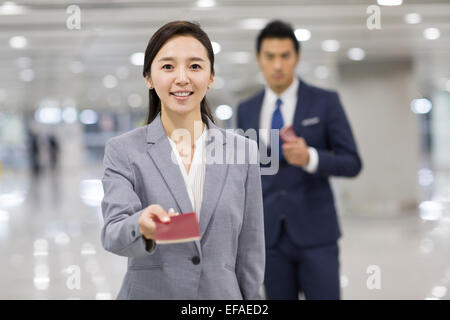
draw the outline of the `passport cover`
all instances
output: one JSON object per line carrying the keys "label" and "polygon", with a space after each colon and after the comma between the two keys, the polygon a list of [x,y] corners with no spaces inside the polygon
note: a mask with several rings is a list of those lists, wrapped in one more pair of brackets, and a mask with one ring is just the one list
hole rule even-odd
{"label": "passport cover", "polygon": [[157,244],[163,244],[178,243],[194,241],[200,239],[200,232],[198,220],[197,216],[195,212],[185,213],[176,216],[172,216],[170,222],[164,223],[156,219],[156,238],[155,240]]}
{"label": "passport cover", "polygon": [[280,131],[280,136],[284,143],[285,142],[289,142],[295,140],[296,136],[296,134],[294,130],[292,125],[290,125],[290,126],[282,128]]}

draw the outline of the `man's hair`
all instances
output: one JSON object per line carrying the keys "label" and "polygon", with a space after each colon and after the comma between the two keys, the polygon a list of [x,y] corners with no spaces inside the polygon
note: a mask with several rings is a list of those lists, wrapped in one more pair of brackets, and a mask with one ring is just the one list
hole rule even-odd
{"label": "man's hair", "polygon": [[257,38],[256,49],[257,53],[260,54],[261,45],[263,40],[269,38],[288,38],[292,40],[295,49],[298,54],[300,51],[300,44],[296,37],[293,29],[291,25],[287,23],[280,20],[275,20],[270,22],[266,25],[264,29],[262,29]]}

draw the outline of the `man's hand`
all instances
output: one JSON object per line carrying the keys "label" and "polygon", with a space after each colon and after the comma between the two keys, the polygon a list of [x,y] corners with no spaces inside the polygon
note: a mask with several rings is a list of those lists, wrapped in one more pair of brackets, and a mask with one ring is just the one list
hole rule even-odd
{"label": "man's hand", "polygon": [[290,142],[284,142],[282,145],[282,150],[284,157],[288,163],[292,165],[301,167],[306,166],[309,162],[309,155],[308,146],[305,140],[301,137],[296,137],[296,139]]}

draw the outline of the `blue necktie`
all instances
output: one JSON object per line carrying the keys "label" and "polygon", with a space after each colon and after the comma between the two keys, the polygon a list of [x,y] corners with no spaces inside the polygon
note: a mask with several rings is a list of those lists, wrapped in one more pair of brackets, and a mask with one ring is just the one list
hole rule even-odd
{"label": "blue necktie", "polygon": [[[271,125],[271,129],[276,129],[280,130],[283,128],[284,124],[283,118],[282,116],[280,107],[282,103],[282,100],[278,98],[276,101],[276,108],[273,114],[272,119]],[[281,145],[282,147],[282,142],[280,138],[278,136],[279,142],[279,156],[281,161],[284,158],[282,152]]]}

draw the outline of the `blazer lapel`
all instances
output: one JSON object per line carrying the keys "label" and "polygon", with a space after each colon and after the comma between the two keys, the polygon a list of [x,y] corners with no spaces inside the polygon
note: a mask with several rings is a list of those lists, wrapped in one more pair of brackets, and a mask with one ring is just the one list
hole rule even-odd
{"label": "blazer lapel", "polygon": [[172,160],[172,149],[166,135],[160,117],[159,113],[152,123],[148,125],[147,132],[147,151],[155,164],[168,187],[179,208],[179,213],[187,213],[193,211],[192,207],[180,169],[177,163]]}
{"label": "blazer lapel", "polygon": [[[200,231],[202,236],[201,240],[203,244],[203,237],[214,214],[225,183],[228,169],[228,163],[224,160],[219,163],[214,163],[211,158],[213,154],[216,155],[218,153],[223,155],[222,159],[224,159],[226,155],[226,137],[223,130],[220,129],[209,120],[209,130],[214,130],[214,135],[209,135],[206,147],[206,155],[205,176],[202,202],[200,212]],[[223,150],[218,150],[219,147]]]}

